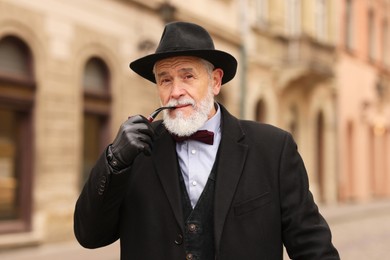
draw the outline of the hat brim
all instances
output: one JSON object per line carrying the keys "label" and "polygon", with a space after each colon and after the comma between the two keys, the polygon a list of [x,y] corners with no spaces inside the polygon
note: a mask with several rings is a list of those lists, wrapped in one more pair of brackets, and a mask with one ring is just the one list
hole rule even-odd
{"label": "hat brim", "polygon": [[160,60],[172,57],[181,56],[193,56],[201,58],[206,60],[212,63],[215,68],[221,68],[224,72],[222,80],[222,84],[226,83],[233,79],[236,73],[237,67],[237,61],[233,56],[228,53],[222,51],[216,50],[188,50],[184,51],[175,51],[160,53],[151,54],[136,60],[130,63],[129,65],[132,70],[144,78],[156,84],[155,76],[153,72],[153,68],[155,63]]}

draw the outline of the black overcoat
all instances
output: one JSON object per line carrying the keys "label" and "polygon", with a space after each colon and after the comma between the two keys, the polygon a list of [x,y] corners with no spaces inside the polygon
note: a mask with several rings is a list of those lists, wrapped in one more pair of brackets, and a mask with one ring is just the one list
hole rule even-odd
{"label": "black overcoat", "polygon": [[[332,244],[330,231],[326,222],[320,214],[309,189],[308,178],[302,159],[290,134],[276,127],[249,121],[240,120],[230,115],[224,107],[220,105],[222,114],[222,137],[219,149],[219,156],[215,189],[214,216],[216,259],[249,260],[278,260],[283,258],[283,243],[292,259],[306,259],[310,260],[329,259],[339,259],[337,251]],[[112,174],[104,152],[97,162],[77,202],[74,217],[74,228],[76,237],[81,245],[88,248],[102,247],[120,239],[121,260],[140,259],[155,259],[180,260],[185,259],[183,240],[184,224],[178,177],[179,171],[174,141],[160,121],[153,123],[156,135],[151,156],[139,155],[131,166],[118,174]]]}

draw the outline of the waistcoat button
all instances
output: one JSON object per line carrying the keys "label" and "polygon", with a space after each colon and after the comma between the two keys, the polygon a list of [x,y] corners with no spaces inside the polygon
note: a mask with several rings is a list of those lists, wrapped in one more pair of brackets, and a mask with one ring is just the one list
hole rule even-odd
{"label": "waistcoat button", "polygon": [[183,236],[181,234],[177,234],[176,238],[174,242],[175,242],[175,244],[179,245],[183,243]]}
{"label": "waistcoat button", "polygon": [[193,255],[190,253],[189,252],[186,256],[186,260],[190,260],[193,259]]}
{"label": "waistcoat button", "polygon": [[189,224],[188,226],[188,230],[191,232],[195,232],[197,228],[198,227],[194,224]]}

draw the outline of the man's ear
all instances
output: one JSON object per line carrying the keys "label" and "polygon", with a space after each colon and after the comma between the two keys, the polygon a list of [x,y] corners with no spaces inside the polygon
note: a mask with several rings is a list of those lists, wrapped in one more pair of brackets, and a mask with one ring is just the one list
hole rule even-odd
{"label": "man's ear", "polygon": [[219,94],[221,88],[223,75],[224,74],[222,69],[218,68],[215,68],[212,74],[213,86],[213,93],[215,96]]}

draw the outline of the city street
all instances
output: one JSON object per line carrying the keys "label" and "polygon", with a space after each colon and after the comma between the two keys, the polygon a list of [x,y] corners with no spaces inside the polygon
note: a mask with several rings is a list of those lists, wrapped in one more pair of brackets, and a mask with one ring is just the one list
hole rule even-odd
{"label": "city street", "polygon": [[362,259],[378,260],[389,259],[390,231],[390,201],[385,201],[372,204],[357,206],[347,206],[343,208],[328,208],[324,209],[323,213],[327,218],[332,230],[334,243],[340,253],[342,260],[358,260]]}
{"label": "city street", "polygon": [[[381,201],[368,204],[321,207],[321,211],[328,221],[333,233],[333,240],[340,253],[342,260],[358,260],[362,259],[379,260],[388,259],[390,240],[390,201]],[[74,241],[65,243],[46,245],[37,248],[21,249],[12,251],[0,252],[0,260],[25,260],[29,259],[40,260],[83,260],[87,259],[102,260],[119,260],[119,244],[117,243],[102,249],[89,250],[81,247]]]}

